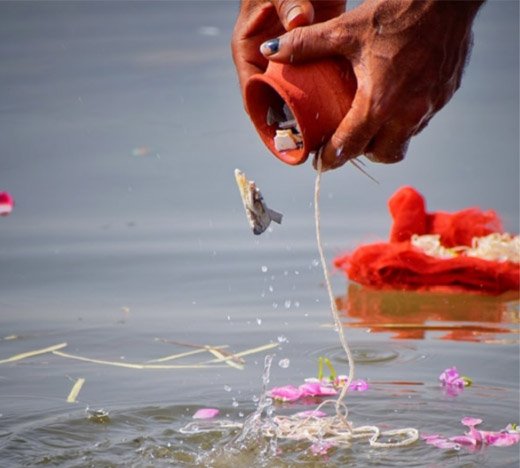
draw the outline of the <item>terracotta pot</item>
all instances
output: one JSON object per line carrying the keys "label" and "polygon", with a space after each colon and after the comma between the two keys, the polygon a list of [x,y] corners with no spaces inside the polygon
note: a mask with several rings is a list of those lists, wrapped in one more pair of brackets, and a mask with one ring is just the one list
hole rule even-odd
{"label": "terracotta pot", "polygon": [[[252,76],[247,83],[245,92],[246,106],[251,119],[264,143],[273,154],[287,164],[296,165],[305,162],[311,152],[317,151],[332,135],[350,108],[356,89],[356,80],[350,64],[342,59],[329,59],[306,64],[289,65],[270,62],[265,73]],[[274,137],[278,127],[278,123],[268,124],[267,119],[269,108],[281,111],[285,102],[289,106],[301,130],[303,141],[302,147],[293,150],[277,151],[274,145]]]}

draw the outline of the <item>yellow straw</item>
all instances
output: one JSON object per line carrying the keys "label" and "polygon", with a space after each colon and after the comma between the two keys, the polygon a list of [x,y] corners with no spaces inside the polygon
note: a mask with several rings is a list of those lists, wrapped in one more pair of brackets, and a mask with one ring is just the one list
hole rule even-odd
{"label": "yellow straw", "polygon": [[70,403],[75,403],[78,395],[82,387],[85,382],[85,378],[78,378],[75,382],[67,398],[67,402]]}
{"label": "yellow straw", "polygon": [[31,357],[51,352],[54,352],[59,349],[66,347],[68,343],[61,343],[56,345],[50,346],[50,347],[18,354],[2,360],[0,360],[0,364],[2,364],[17,361]]}

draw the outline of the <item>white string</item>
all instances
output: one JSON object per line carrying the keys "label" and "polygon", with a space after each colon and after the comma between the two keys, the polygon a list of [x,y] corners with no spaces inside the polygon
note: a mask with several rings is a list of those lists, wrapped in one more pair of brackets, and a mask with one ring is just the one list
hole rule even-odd
{"label": "white string", "polygon": [[[336,404],[336,413],[340,416],[340,404],[346,395],[348,388],[354,377],[355,367],[354,360],[345,337],[342,324],[340,320],[334,295],[332,289],[330,278],[321,240],[321,224],[319,204],[322,169],[322,160],[320,154],[317,158],[317,174],[315,183],[314,198],[314,206],[315,224],[317,245],[329,299],[335,327],[340,339],[341,344],[346,354],[349,368],[348,378],[346,383],[342,388]],[[346,410],[345,421],[348,425],[346,418],[348,414]]]}
{"label": "white string", "polygon": [[[322,170],[322,162],[319,154],[317,160],[317,174],[314,195],[316,239],[328,295],[335,328],[339,336],[341,344],[346,354],[349,368],[347,381],[343,386],[337,400],[327,400],[321,403],[315,411],[317,411],[327,404],[335,404],[336,415],[323,417],[309,416],[303,419],[297,416],[276,416],[271,423],[264,426],[263,430],[265,436],[295,440],[308,440],[314,443],[329,443],[335,446],[350,447],[353,440],[362,438],[367,439],[372,447],[387,448],[407,446],[417,441],[420,433],[414,428],[405,428],[385,431],[381,431],[377,426],[363,426],[354,428],[348,420],[348,407],[343,401],[348,390],[349,384],[353,381],[355,370],[355,363],[349,346],[343,330],[331,284],[330,277],[322,245],[321,234],[319,201]],[[398,440],[390,440],[386,442],[379,441],[380,437],[391,437],[398,436]]]}
{"label": "white string", "polygon": [[[347,406],[344,401],[349,385],[354,380],[355,363],[342,326],[331,284],[330,277],[322,245],[321,234],[319,200],[322,170],[322,162],[319,154],[317,160],[317,173],[314,196],[316,236],[318,249],[328,294],[335,327],[340,339],[341,344],[346,354],[349,368],[348,378],[341,390],[337,400],[327,400],[323,402],[316,408],[315,413],[326,405],[335,404],[335,415],[320,417],[312,415],[303,418],[297,415],[280,415],[261,421],[260,430],[264,436],[275,439],[284,439],[301,441],[305,440],[315,444],[328,444],[338,447],[350,447],[355,439],[367,439],[371,447],[383,448],[404,447],[417,441],[420,433],[414,428],[406,428],[383,431],[374,425],[355,427],[347,420],[348,414]],[[197,422],[188,424],[183,430],[189,433],[196,433],[206,430]],[[220,425],[218,421],[208,426],[211,430],[214,426],[244,428],[244,424],[236,423],[232,426],[225,420]],[[379,441],[382,436],[388,441]],[[398,439],[391,439],[394,435]]]}

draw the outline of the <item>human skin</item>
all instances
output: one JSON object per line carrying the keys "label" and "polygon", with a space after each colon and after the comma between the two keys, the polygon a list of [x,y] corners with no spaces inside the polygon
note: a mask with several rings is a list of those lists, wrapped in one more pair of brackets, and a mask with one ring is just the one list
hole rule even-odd
{"label": "human skin", "polygon": [[357,89],[351,108],[330,139],[319,151],[323,170],[334,169],[363,154],[375,162],[394,163],[404,158],[411,138],[425,128],[430,120],[450,99],[459,87],[472,43],[472,23],[483,1],[413,0],[367,0],[355,9],[345,12],[345,1],[264,0],[243,0],[233,34],[232,49],[242,91],[250,75],[264,72],[269,60],[294,64],[342,55],[350,61],[357,80]]}

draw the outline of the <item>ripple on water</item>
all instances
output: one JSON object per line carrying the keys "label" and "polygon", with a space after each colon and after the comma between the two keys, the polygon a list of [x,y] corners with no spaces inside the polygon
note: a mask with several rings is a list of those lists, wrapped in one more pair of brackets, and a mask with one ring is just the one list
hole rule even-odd
{"label": "ripple on water", "polygon": [[[419,441],[411,446],[392,449],[371,449],[366,441],[356,441],[351,448],[331,449],[326,458],[311,454],[308,442],[280,440],[273,442],[253,432],[239,442],[240,429],[230,424],[224,427],[212,425],[212,421],[200,421],[201,431],[182,431],[186,425],[193,422],[192,416],[199,406],[180,406],[110,409],[110,417],[101,422],[93,422],[83,410],[66,411],[64,406],[60,414],[47,415],[13,426],[9,434],[4,434],[0,455],[6,466],[37,464],[68,466],[127,466],[131,467],[152,466],[204,466],[220,468],[232,466],[279,467],[302,466],[345,466],[349,464],[357,466],[454,466],[460,463],[469,466],[509,466],[518,460],[517,447],[491,448],[474,453],[462,450],[458,452],[435,449]],[[421,431],[453,435],[463,432],[457,415],[452,416],[453,400],[445,398],[439,388],[433,385],[408,397],[387,387],[364,394],[351,403],[350,418],[355,425],[376,424],[382,429],[415,426]],[[485,400],[497,389],[477,388],[466,392],[467,399],[460,399],[462,413],[477,414],[483,417],[487,426],[494,429],[489,412],[500,414],[507,412],[516,396],[512,390],[502,389],[500,398],[494,399],[492,407],[486,406]],[[222,419],[241,424],[244,420],[234,407],[221,408]],[[294,413],[309,408],[303,405],[276,405],[276,414]],[[250,403],[244,410],[247,415],[255,411],[254,405]]]}
{"label": "ripple on water", "polygon": [[[417,348],[412,344],[391,342],[354,342],[350,344],[352,353],[355,363],[360,364],[383,364],[393,362],[405,363],[419,361],[426,358],[425,354],[418,352]],[[333,361],[344,363],[348,362],[345,353],[341,346],[329,346],[310,351],[308,355],[312,357],[326,356]]]}

